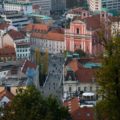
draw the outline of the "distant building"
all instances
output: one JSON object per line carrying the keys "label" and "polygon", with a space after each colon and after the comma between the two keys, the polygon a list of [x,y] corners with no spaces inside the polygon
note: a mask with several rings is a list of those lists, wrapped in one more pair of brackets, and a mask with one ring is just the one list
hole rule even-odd
{"label": "distant building", "polygon": [[1,12],[1,16],[0,14],[1,18],[5,19],[3,20],[9,23],[13,26],[18,27],[16,28],[21,28],[32,22],[27,16],[24,16],[23,12],[19,12],[14,10],[10,11],[9,9],[9,11],[5,11]]}
{"label": "distant building", "polygon": [[[63,98],[65,99],[70,98],[74,96],[77,96],[82,97],[82,94],[88,92],[88,93],[92,93],[96,100],[97,95],[96,94],[97,89],[98,91],[98,86],[96,82],[96,80],[95,73],[98,68],[100,68],[100,63],[98,61],[94,61],[94,59],[81,59],[77,60],[76,58],[72,58],[71,56],[71,60],[67,62],[67,60],[64,66],[63,85]],[[70,60],[70,56],[68,56],[69,58]]]}
{"label": "distant building", "polygon": [[11,46],[5,46],[2,48],[0,48],[0,62],[4,62],[9,61],[16,60],[16,55],[15,48]]}
{"label": "distant building", "polygon": [[72,8],[79,7],[81,2],[81,0],[66,0],[66,9],[71,9]]}
{"label": "distant building", "polygon": [[[11,55],[12,58],[12,55],[15,56],[16,59],[30,59],[30,37],[21,32],[16,30],[11,27],[11,29],[9,29],[10,27],[9,28],[7,24],[4,24],[4,27],[2,24],[0,25],[2,30],[0,32],[1,32],[0,39],[0,45],[1,49],[0,53],[1,57],[4,56],[2,57],[6,56],[4,57],[8,56],[9,59],[10,55]],[[5,52],[4,50],[3,52],[3,48],[6,48]],[[7,52],[6,54],[6,50],[8,50]],[[15,55],[14,53],[15,51]]]}
{"label": "distant building", "polygon": [[0,91],[0,107],[5,107],[5,106],[10,104],[12,101],[14,97],[14,96],[11,92],[9,88],[9,87],[6,86],[4,90]]}
{"label": "distant building", "polygon": [[108,36],[110,37],[111,31],[113,31],[116,29],[113,29],[114,23],[116,27],[116,28],[120,28],[119,25],[118,23],[117,25],[117,17],[114,17],[105,12],[101,12],[100,14],[89,16],[90,15],[86,13],[88,12],[86,12],[81,15],[81,16],[74,18],[72,22],[70,24],[70,28],[66,28],[65,31],[65,49],[69,51],[73,51],[73,52],[78,49],[80,49],[84,51],[86,53],[90,55],[97,55],[103,53],[104,50],[102,45],[99,42],[99,37],[100,36],[96,35],[96,32],[102,29],[101,25],[106,26],[109,31],[107,31]]}
{"label": "distant building", "polygon": [[17,11],[22,12],[26,15],[32,13],[33,12],[32,9],[32,3],[28,2],[27,3],[25,2],[26,3],[18,2],[5,2],[4,5],[4,10],[7,11]]}
{"label": "distant building", "polygon": [[64,101],[64,103],[63,103],[65,107],[67,107],[72,118],[72,120],[94,120],[94,111],[93,107],[88,106],[90,105],[82,107],[81,108],[81,104],[80,101],[82,100],[76,97],[74,97],[68,100]]}
{"label": "distant building", "polygon": [[120,9],[120,1],[118,0],[87,0],[89,5],[89,9],[92,11],[96,12],[97,11],[102,11],[104,9],[110,10],[114,10],[119,11]]}
{"label": "distant building", "polygon": [[79,8],[70,9],[66,14],[66,19],[71,19],[71,20],[75,17],[81,16],[84,17],[88,16],[86,17],[90,16],[90,12],[81,7],[77,7]]}
{"label": "distant building", "polygon": [[41,52],[45,52],[46,48],[47,48],[49,53],[53,53],[54,54],[59,53],[63,53],[64,51],[64,31],[60,29],[56,30],[58,29],[53,29],[48,26],[44,24],[34,24],[32,25],[33,24],[29,25],[26,27],[26,31],[31,32],[31,45],[32,49],[39,48],[40,48]]}
{"label": "distant building", "polygon": [[[19,62],[20,61],[16,61],[14,62],[15,61],[10,62],[2,63],[0,71],[1,78],[0,79],[0,83],[1,87],[8,86],[11,88],[13,87],[13,88],[17,89],[17,87],[25,87],[31,85],[35,85],[38,90],[39,88],[39,72],[38,68],[40,68],[35,64],[28,60],[26,60]],[[3,76],[2,74],[4,74]]]}

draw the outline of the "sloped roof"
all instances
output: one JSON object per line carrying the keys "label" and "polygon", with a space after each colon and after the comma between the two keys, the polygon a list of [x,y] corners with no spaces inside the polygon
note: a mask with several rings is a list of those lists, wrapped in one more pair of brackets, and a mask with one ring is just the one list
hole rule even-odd
{"label": "sloped roof", "polygon": [[41,30],[48,31],[49,27],[48,25],[44,24],[29,24],[23,29],[26,31],[30,32],[35,30],[38,31],[36,30]]}
{"label": "sloped roof", "polygon": [[4,90],[0,92],[0,101],[5,95],[8,99],[12,100],[14,97],[14,95],[10,92],[8,90],[4,89]]}
{"label": "sloped roof", "polygon": [[23,62],[22,71],[24,73],[26,73],[27,69],[30,68],[36,69],[37,66],[35,64],[28,60],[25,60],[24,64]]}
{"label": "sloped roof", "polygon": [[93,79],[94,77],[95,79],[95,73],[96,69],[86,68],[80,68],[76,73],[77,79],[82,83],[89,83],[94,82]]}
{"label": "sloped roof", "polygon": [[49,32],[47,34],[35,33],[35,32],[31,34],[31,37],[34,38],[44,39],[56,41],[64,41],[64,34],[59,33]]}
{"label": "sloped roof", "polygon": [[86,119],[90,120],[94,120],[94,113],[93,108],[85,107],[81,108],[80,106],[80,102],[78,98],[76,97],[74,98],[73,98],[69,100],[64,102],[64,106],[68,107],[70,113],[73,120],[88,120]]}
{"label": "sloped roof", "polygon": [[22,32],[14,30],[10,30],[9,32],[8,30],[8,34],[12,37],[13,40],[24,39],[25,37],[25,36]]}
{"label": "sloped roof", "polygon": [[0,23],[0,30],[4,30],[4,29],[8,28],[9,24],[7,23]]}
{"label": "sloped roof", "polygon": [[13,55],[15,56],[16,55],[15,50],[15,48],[11,46],[5,46],[5,47],[0,49],[0,57],[7,56],[5,57]]}

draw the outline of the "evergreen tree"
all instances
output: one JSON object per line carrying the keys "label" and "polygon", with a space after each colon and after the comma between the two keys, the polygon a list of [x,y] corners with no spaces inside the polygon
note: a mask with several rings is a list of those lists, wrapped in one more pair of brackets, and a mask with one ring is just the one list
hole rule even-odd
{"label": "evergreen tree", "polygon": [[35,62],[38,66],[40,63],[40,58],[41,60],[40,52],[39,48],[36,48],[35,51]]}
{"label": "evergreen tree", "polygon": [[46,75],[47,75],[48,71],[48,50],[47,48],[43,59],[43,74]]}
{"label": "evergreen tree", "polygon": [[106,54],[107,55],[103,57],[102,62],[102,66],[100,70],[98,71],[97,76],[97,80],[100,87],[99,92],[99,93],[102,97],[102,100],[99,101],[96,106],[96,119],[99,120],[120,120],[120,112],[119,114],[120,108],[120,39],[119,35],[116,34],[113,38],[112,37],[108,43],[107,41],[105,45],[104,43]]}
{"label": "evergreen tree", "polygon": [[19,89],[17,94],[9,106],[7,106],[3,111],[2,109],[3,116],[0,117],[0,120],[65,120],[69,117],[68,110],[59,103],[58,102],[55,98],[51,96],[47,98],[44,98],[40,93],[40,92],[33,87],[29,87],[26,89]]}

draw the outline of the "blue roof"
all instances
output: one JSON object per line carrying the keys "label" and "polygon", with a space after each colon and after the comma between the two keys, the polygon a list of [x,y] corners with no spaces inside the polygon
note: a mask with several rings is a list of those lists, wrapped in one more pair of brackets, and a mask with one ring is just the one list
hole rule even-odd
{"label": "blue roof", "polygon": [[33,69],[28,69],[26,73],[27,77],[32,78],[34,77],[36,73],[34,69],[32,68]]}
{"label": "blue roof", "polygon": [[86,68],[90,68],[97,67],[101,67],[101,63],[96,63],[88,62],[90,63],[85,63],[84,66]]}

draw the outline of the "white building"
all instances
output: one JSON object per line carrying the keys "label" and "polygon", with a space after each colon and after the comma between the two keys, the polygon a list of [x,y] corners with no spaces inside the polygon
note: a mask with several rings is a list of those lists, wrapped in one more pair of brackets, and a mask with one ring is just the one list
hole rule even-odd
{"label": "white building", "polygon": [[89,5],[90,10],[93,11],[101,11],[103,7],[104,8],[105,8],[109,10],[118,10],[116,11],[120,10],[120,0],[87,0]]}
{"label": "white building", "polygon": [[32,3],[28,2],[29,3],[15,2],[7,2],[9,3],[5,3],[4,6],[4,10],[7,11],[20,11],[24,13],[25,15],[31,13],[32,13]]}
{"label": "white building", "polygon": [[24,42],[20,42],[15,44],[16,46],[16,58],[19,59],[30,59],[30,43]]}
{"label": "white building", "polygon": [[89,65],[85,64],[83,65],[79,63],[76,59],[74,59],[66,65],[64,66],[63,75],[64,76],[63,83],[63,96],[65,100],[68,97],[76,95],[82,96],[80,95],[85,92],[85,93],[87,92],[92,93],[96,95],[96,91],[98,90],[98,86],[95,79],[95,69],[89,68],[91,64],[91,68],[93,64],[94,63],[90,64],[92,63],[88,63]]}
{"label": "white building", "polygon": [[41,51],[44,52],[45,52],[46,48],[47,48],[49,53],[54,54],[59,53],[63,53],[64,51],[64,34],[58,33],[49,32],[45,34],[43,33],[32,33],[31,38],[32,47],[35,48],[37,47],[40,48]]}
{"label": "white building", "polygon": [[15,48],[16,54],[16,58],[19,59],[30,59],[30,40],[29,36],[27,36],[21,32],[19,31],[14,30],[11,30],[7,31],[5,35],[3,35],[1,40],[3,40],[3,43],[1,42],[3,45],[2,44],[3,48],[5,46],[13,46]]}

